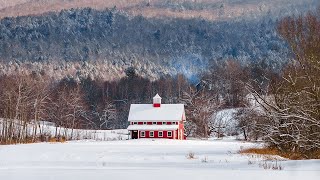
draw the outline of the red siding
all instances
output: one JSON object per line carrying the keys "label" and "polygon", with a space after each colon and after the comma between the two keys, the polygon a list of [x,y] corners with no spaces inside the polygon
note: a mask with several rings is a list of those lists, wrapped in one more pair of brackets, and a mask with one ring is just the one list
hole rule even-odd
{"label": "red siding", "polygon": [[[145,137],[141,137],[141,131],[139,131],[139,138],[158,138],[177,139],[185,139],[184,132],[184,124],[183,120],[182,120],[178,122],[178,129],[173,131],[170,132],[172,132],[172,136],[170,137],[167,136],[167,132],[169,131],[161,131],[163,132],[163,136],[161,137],[159,137],[159,131],[152,131],[154,132],[154,136],[152,137],[150,137],[150,131],[148,130],[145,131]],[[161,122],[157,122],[156,121],[157,125],[161,126],[162,124],[162,120]],[[152,125],[154,123],[150,122],[147,122],[148,125]],[[138,122],[138,125],[143,125],[143,122]],[[173,123],[171,122],[167,122],[168,125],[170,125]],[[179,136],[179,132],[183,134],[180,134],[180,138]],[[133,123],[134,122],[130,123],[133,124]]]}
{"label": "red siding", "polygon": [[141,137],[141,130],[140,132],[140,136],[139,134],[140,138],[162,138],[173,139],[174,135],[174,131],[170,131],[172,132],[172,136],[170,137],[166,136],[168,135],[167,132],[169,131],[161,131],[163,132],[163,136],[161,137],[159,137],[159,131],[152,131],[154,132],[154,136],[152,137],[150,137],[150,131],[145,131],[145,137]]}
{"label": "red siding", "polygon": [[153,106],[156,107],[160,107],[162,105],[158,103],[154,103]]}
{"label": "red siding", "polygon": [[182,139],[185,139],[184,130],[184,123],[185,122],[181,121],[179,123],[179,130],[182,130]]}

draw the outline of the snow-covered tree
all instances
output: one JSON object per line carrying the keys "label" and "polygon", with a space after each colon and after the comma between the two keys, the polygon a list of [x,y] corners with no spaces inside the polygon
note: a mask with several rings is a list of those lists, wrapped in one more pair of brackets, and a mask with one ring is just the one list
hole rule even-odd
{"label": "snow-covered tree", "polygon": [[188,120],[184,123],[185,133],[186,137],[195,136],[195,132],[197,131],[197,126],[192,120]]}
{"label": "snow-covered tree", "polygon": [[104,108],[102,110],[99,114],[99,119],[100,123],[99,125],[100,129],[106,129],[111,128],[112,124],[117,118],[117,112],[114,103],[110,100],[106,100],[104,104]]}
{"label": "snow-covered tree", "polygon": [[190,92],[184,92],[182,100],[186,105],[186,116],[197,125],[196,132],[197,135],[203,137],[208,138],[210,134],[209,126],[209,122],[212,115],[215,112],[219,109],[220,105],[220,103],[216,101],[214,97],[210,92],[206,91],[203,89],[199,91],[198,91],[194,89],[190,88]]}

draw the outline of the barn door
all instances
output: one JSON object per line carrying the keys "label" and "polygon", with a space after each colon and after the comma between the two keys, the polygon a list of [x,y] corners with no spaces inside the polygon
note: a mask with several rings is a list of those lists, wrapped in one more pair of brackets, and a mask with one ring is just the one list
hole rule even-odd
{"label": "barn door", "polygon": [[136,130],[137,131],[132,131],[132,139],[138,139],[138,131]]}

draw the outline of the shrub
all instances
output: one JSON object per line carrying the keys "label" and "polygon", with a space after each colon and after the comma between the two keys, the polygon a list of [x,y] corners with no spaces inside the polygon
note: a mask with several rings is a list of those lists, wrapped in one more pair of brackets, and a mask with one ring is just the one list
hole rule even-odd
{"label": "shrub", "polygon": [[[307,157],[305,154],[293,152],[284,152],[279,150],[275,148],[270,148],[266,147],[264,148],[254,148],[242,149],[238,152],[241,154],[251,154],[268,155],[276,155],[293,160],[307,159],[311,157],[311,158],[316,159],[320,159],[320,150],[317,151],[312,154],[309,154]],[[267,157],[267,158],[271,159],[275,159],[273,158]]]}
{"label": "shrub", "polygon": [[187,154],[187,159],[195,159],[195,153],[191,151]]}
{"label": "shrub", "polygon": [[208,157],[206,156],[200,161],[203,163],[208,163],[209,161]]}

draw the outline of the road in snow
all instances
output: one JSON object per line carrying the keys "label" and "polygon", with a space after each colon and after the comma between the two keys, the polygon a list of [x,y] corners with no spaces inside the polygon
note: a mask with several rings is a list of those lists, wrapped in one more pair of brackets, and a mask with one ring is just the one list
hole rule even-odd
{"label": "road in snow", "polygon": [[[43,179],[47,180],[52,179],[66,180],[103,179],[115,179],[119,180],[126,179],[150,179],[154,180],[173,179],[195,180],[202,179],[235,179],[284,180],[288,179],[293,180],[297,179],[311,180],[320,178],[320,160],[294,161],[283,161],[279,162],[284,169],[282,170],[272,170],[259,167],[263,162],[260,158],[252,157],[238,154],[237,151],[241,148],[256,146],[255,144],[249,143],[244,143],[233,140],[212,140],[208,141],[192,140],[183,141],[175,140],[129,140],[125,141],[107,141],[103,142],[83,141],[51,144],[53,143],[45,143],[18,145],[0,146],[0,180],[32,180]],[[196,157],[193,160],[186,157],[189,152],[194,152]],[[270,164],[275,164],[275,162],[266,162]]]}

